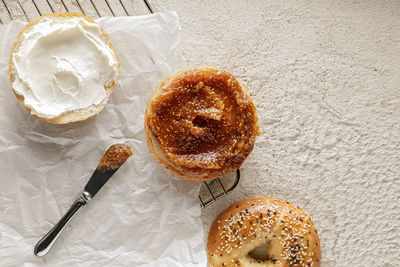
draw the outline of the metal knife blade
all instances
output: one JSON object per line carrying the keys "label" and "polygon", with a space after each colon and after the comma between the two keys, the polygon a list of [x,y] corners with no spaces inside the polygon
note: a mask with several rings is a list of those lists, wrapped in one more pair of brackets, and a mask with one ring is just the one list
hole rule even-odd
{"label": "metal knife blade", "polygon": [[120,167],[132,154],[129,146],[119,144],[115,144],[108,149],[103,157],[100,161],[96,169],[86,185],[84,189],[87,192],[93,197]]}
{"label": "metal knife blade", "polygon": [[110,147],[100,161],[96,169],[85,187],[84,191],[67,212],[60,220],[43,238],[39,240],[34,249],[34,254],[37,256],[45,256],[51,249],[60,235],[73,219],[76,216],[85,208],[87,204],[92,198],[120,167],[132,154],[129,145],[115,144]]}

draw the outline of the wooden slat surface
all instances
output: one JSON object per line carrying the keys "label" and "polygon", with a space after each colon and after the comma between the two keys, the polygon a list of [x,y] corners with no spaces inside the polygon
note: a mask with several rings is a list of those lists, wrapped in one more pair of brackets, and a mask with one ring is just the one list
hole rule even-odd
{"label": "wooden slat surface", "polygon": [[[35,5],[35,3],[31,0],[20,0],[19,3],[21,9],[22,7],[23,11],[24,15],[25,15],[27,20],[31,20],[36,17],[40,16],[40,14],[38,10]],[[15,1],[13,2],[17,2],[19,1]]]}
{"label": "wooden slat surface", "polygon": [[24,11],[18,1],[10,0],[3,0],[3,4],[5,5],[7,9],[10,12],[12,20],[16,19],[24,21],[27,21],[27,19],[24,13]]}
{"label": "wooden slat surface", "polygon": [[33,0],[32,1],[33,3],[37,9],[39,14],[40,15],[48,13],[53,13],[53,11],[51,7],[49,5],[47,1]]}
{"label": "wooden slat surface", "polygon": [[86,0],[79,0],[80,8],[84,11],[81,13],[83,13],[88,16],[92,18],[92,19],[96,19],[96,18],[100,17],[95,7],[90,1]]}
{"label": "wooden slat surface", "polygon": [[9,23],[12,20],[11,15],[8,9],[5,5],[3,1],[0,1],[0,23],[5,24]]}

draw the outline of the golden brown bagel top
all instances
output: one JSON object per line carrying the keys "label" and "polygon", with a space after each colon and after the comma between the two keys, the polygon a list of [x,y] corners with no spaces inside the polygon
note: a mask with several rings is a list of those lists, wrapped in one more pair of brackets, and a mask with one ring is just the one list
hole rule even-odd
{"label": "golden brown bagel top", "polygon": [[150,100],[147,108],[145,122],[150,150],[161,163],[183,178],[193,180],[214,178],[237,169],[253,149],[255,138],[259,133],[258,121],[254,104],[246,88],[239,83],[236,78],[226,71],[208,67],[199,68],[181,71],[161,83]]}

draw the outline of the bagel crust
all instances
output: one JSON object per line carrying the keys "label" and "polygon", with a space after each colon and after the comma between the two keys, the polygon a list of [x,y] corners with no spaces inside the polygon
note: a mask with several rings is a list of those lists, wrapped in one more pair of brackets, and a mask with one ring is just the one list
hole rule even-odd
{"label": "bagel crust", "polygon": [[202,67],[181,71],[162,82],[155,91],[147,106],[145,117],[146,140],[150,151],[157,160],[175,174],[186,180],[205,180],[221,176],[227,173],[238,169],[253,149],[256,137],[259,133],[259,126],[255,106],[250,95],[245,87],[238,82],[234,76],[224,70],[208,67]]}
{"label": "bagel crust", "polygon": [[91,105],[85,108],[80,108],[67,111],[56,117],[51,118],[38,115],[33,112],[32,108],[26,105],[24,95],[20,94],[13,88],[13,84],[16,78],[17,72],[16,68],[13,62],[13,58],[20,48],[22,43],[24,40],[24,33],[30,32],[33,27],[44,19],[53,19],[54,21],[67,20],[74,18],[82,18],[91,23],[97,23],[81,13],[67,12],[63,13],[52,13],[43,15],[30,21],[20,32],[16,41],[13,46],[9,62],[9,72],[11,88],[19,103],[23,106],[33,115],[41,120],[56,124],[64,124],[72,122],[81,121],[93,116],[100,112],[108,101],[109,97],[116,87],[119,74],[120,63],[117,55],[109,37],[102,27],[99,26],[101,33],[99,36],[105,46],[107,46],[113,51],[117,65],[117,70],[115,78],[109,85],[104,85],[105,95],[104,99],[99,103]]}
{"label": "bagel crust", "polygon": [[320,266],[321,257],[319,237],[312,221],[308,215],[301,209],[287,202],[267,197],[261,197],[242,200],[233,204],[226,210],[217,217],[210,229],[207,246],[208,258],[209,266],[246,266],[250,267],[255,266]]}

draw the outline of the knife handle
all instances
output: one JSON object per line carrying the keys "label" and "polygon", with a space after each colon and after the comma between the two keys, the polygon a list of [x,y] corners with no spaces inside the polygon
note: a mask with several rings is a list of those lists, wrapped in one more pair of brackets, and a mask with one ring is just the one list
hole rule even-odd
{"label": "knife handle", "polygon": [[54,245],[56,241],[61,234],[64,230],[70,223],[73,219],[76,216],[84,209],[92,197],[88,192],[84,191],[62,218],[59,221],[43,238],[39,240],[34,249],[34,254],[37,256],[45,256],[51,249]]}

